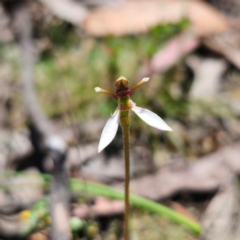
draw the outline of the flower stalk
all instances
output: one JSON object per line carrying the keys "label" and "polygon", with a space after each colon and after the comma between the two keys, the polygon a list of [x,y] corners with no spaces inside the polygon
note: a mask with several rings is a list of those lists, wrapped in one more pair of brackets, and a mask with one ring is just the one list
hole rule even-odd
{"label": "flower stalk", "polygon": [[129,139],[129,127],[123,126],[122,125],[123,139],[124,149],[125,167],[125,187],[124,191],[125,193],[124,197],[125,205],[125,217],[124,230],[125,228],[124,235],[124,239],[127,240],[129,239],[129,218],[130,212],[129,195],[129,191],[130,173],[130,151],[129,146],[130,148]]}
{"label": "flower stalk", "polygon": [[103,89],[96,87],[95,90],[97,92],[101,92],[108,95],[112,97],[118,101],[118,108],[111,117],[106,124],[102,132],[98,149],[98,152],[102,151],[113,139],[116,135],[119,123],[122,127],[123,139],[124,154],[125,164],[125,193],[124,197],[125,203],[125,212],[124,235],[124,239],[129,240],[129,217],[130,213],[129,194],[130,170],[130,142],[129,138],[130,132],[130,121],[131,123],[130,114],[130,110],[134,111],[141,119],[151,126],[165,131],[171,131],[172,129],[157,115],[149,110],[138,107],[136,105],[131,99],[130,97],[135,91],[139,87],[149,80],[149,78],[145,78],[143,79],[131,89],[128,86],[129,82],[125,77],[120,77],[115,81],[116,92],[115,94]]}
{"label": "flower stalk", "polygon": [[124,157],[125,159],[125,187],[124,191],[125,193],[124,198],[125,204],[124,231],[124,238],[125,240],[129,240],[129,219],[130,211],[129,196],[129,192],[130,172],[130,125],[130,117],[129,110],[125,111],[121,111],[120,114],[120,124],[122,128],[123,138]]}

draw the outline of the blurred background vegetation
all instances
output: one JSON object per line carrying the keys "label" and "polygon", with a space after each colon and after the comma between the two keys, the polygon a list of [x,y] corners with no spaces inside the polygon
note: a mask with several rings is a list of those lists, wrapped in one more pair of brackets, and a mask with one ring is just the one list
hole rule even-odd
{"label": "blurred background vegetation", "polygon": [[[137,105],[151,110],[159,115],[173,128],[173,132],[164,134],[149,127],[133,115],[131,129],[131,139],[133,150],[134,165],[139,165],[132,175],[136,181],[146,174],[156,176],[165,167],[177,162],[184,165],[193,164],[201,157],[214,153],[226,146],[232,146],[240,140],[239,110],[238,105],[239,101],[240,77],[238,62],[227,55],[228,49],[216,50],[209,42],[216,36],[207,32],[194,36],[196,47],[181,54],[164,70],[154,71],[148,68],[159,51],[166,51],[166,57],[174,55],[168,47],[176,37],[189,34],[193,19],[187,14],[175,22],[157,22],[142,32],[118,36],[114,33],[101,36],[92,35],[74,23],[55,14],[44,1],[37,2],[23,1],[30,10],[32,25],[32,34],[37,59],[34,70],[34,81],[39,101],[44,113],[54,124],[59,132],[77,126],[86,130],[77,134],[78,139],[67,140],[67,145],[88,149],[86,146],[91,146],[95,149],[98,142],[103,124],[115,110],[117,103],[107,96],[95,93],[94,87],[98,86],[114,92],[114,82],[120,76],[125,76],[133,87],[143,77],[151,77],[150,81],[141,88],[132,98]],[[6,97],[1,106],[4,110],[1,125],[2,134],[1,144],[4,154],[15,132],[24,134],[31,140],[31,135],[26,107],[23,102],[22,84],[20,80],[22,72],[21,57],[18,37],[11,23],[11,5],[15,5],[14,1],[3,1],[0,5],[10,22],[7,26],[14,36],[0,42],[0,76],[1,86],[8,86],[6,92],[3,87],[1,94]],[[88,179],[107,184],[123,184],[122,172],[115,175],[115,170],[109,176],[108,169],[111,160],[117,169],[117,161],[121,158],[122,140],[120,132],[113,142],[100,157],[93,150],[84,160],[84,164],[68,165],[68,176]],[[131,219],[133,231],[131,239],[157,239],[201,239],[179,225],[133,206]],[[72,239],[121,239],[122,211],[115,214],[91,218],[71,218]],[[189,189],[184,185],[176,191],[153,199],[173,208],[180,213],[199,223],[203,208],[216,192],[217,186],[212,187],[209,191]],[[16,233],[16,239],[49,239],[49,213],[48,208],[50,181],[43,177],[45,183],[40,187],[44,194],[30,203],[20,207],[10,213],[0,213],[4,215],[19,214],[33,222],[34,234],[22,237]],[[6,186],[7,179],[16,179],[17,184],[21,183],[17,175],[7,175],[6,172],[20,170],[27,173],[24,177],[28,180],[27,172],[50,173],[49,166],[45,166],[40,153],[35,149],[21,157],[6,157],[8,163],[0,164],[3,174],[0,180],[1,194],[5,196],[9,190]],[[209,59],[216,59],[224,62],[217,80],[215,95],[208,99],[191,97],[192,88],[201,69],[201,63]],[[210,16],[223,15],[222,6],[210,0],[211,6],[200,0],[203,5],[203,11],[210,11]],[[86,196],[71,194],[71,211],[86,202]],[[102,6],[109,8],[103,1],[95,6],[92,2],[76,1],[86,7],[92,14]],[[193,56],[202,60],[192,68]],[[88,202],[97,202],[96,197],[90,196]],[[144,148],[139,156],[137,147]],[[44,210],[39,218],[39,210]],[[1,239],[9,239],[2,234]],[[94,126],[98,126],[98,120],[100,124],[96,131]],[[107,170],[101,173],[101,167]],[[178,202],[177,208],[172,202]],[[208,72],[203,72],[208,79]],[[27,214],[32,211],[32,218]],[[228,11],[225,15],[228,22]],[[144,72],[151,75],[143,76]],[[26,233],[33,230],[25,229]],[[232,33],[233,29],[226,29]],[[181,173],[181,166],[177,168]],[[98,169],[98,176],[94,175]],[[5,209],[3,205],[0,210]],[[95,164],[99,162],[103,165]]]}

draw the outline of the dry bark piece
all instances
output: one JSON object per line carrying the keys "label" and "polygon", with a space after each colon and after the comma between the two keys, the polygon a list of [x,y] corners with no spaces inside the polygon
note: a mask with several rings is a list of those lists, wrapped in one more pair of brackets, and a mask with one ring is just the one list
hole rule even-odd
{"label": "dry bark piece", "polygon": [[95,36],[104,36],[109,35],[120,36],[130,34],[136,34],[146,32],[150,28],[159,24],[170,23],[178,23],[181,19],[186,18],[190,19],[192,33],[201,36],[205,36],[216,33],[226,31],[228,28],[228,23],[226,19],[213,8],[209,5],[205,3],[197,1],[191,1],[185,0],[181,1],[175,0],[170,1],[164,0],[155,0],[151,1],[125,1],[117,7],[102,7],[91,11],[82,25],[83,29],[89,34]]}

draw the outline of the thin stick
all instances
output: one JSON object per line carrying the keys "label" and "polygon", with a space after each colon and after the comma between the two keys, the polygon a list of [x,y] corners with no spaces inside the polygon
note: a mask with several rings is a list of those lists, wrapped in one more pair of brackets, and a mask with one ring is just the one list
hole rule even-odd
{"label": "thin stick", "polygon": [[129,216],[130,212],[129,197],[129,190],[130,172],[130,166],[129,141],[129,126],[122,126],[123,138],[124,153],[125,161],[125,193],[124,197],[125,203],[125,212],[124,231],[124,238],[125,240],[129,240]]}

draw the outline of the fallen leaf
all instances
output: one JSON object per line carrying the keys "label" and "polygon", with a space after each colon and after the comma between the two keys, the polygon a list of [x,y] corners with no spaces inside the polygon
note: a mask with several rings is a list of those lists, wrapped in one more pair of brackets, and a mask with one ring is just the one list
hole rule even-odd
{"label": "fallen leaf", "polygon": [[176,23],[185,18],[189,19],[191,23],[190,28],[193,34],[200,36],[204,36],[228,30],[228,21],[212,7],[205,3],[199,1],[175,0],[170,1],[168,0],[153,0],[151,1],[125,1],[117,6],[113,7],[101,7],[91,11],[83,22],[82,27],[86,33],[95,36],[104,36],[109,35],[120,36],[130,34],[136,34],[146,32],[150,28],[159,24],[172,23]]}
{"label": "fallen leaf", "polygon": [[237,183],[236,176],[233,174],[229,174],[226,179],[222,179],[222,186],[217,194],[213,198],[210,202],[206,210],[203,215],[202,219],[203,233],[203,239],[212,240],[218,239],[219,240],[224,240],[228,239],[235,240],[239,239],[240,231],[240,212],[238,188]]}
{"label": "fallen leaf", "polygon": [[209,48],[214,51],[222,55],[234,65],[238,68],[240,69],[240,35],[239,30],[232,29],[232,30],[204,39],[203,43]]}
{"label": "fallen leaf", "polygon": [[[240,163],[239,159],[240,151],[240,145],[237,144],[232,146],[226,147],[216,152],[203,157],[194,162],[189,163],[187,160],[178,160],[168,164],[155,173],[147,175],[137,179],[132,180],[130,186],[131,192],[144,197],[154,200],[158,200],[169,197],[182,191],[209,192],[216,191],[222,183],[223,179],[227,178],[231,172],[240,174]],[[118,185],[114,185],[119,188],[122,188],[122,184]]]}
{"label": "fallen leaf", "polygon": [[175,36],[166,42],[165,46],[158,51],[153,57],[150,61],[144,63],[140,70],[139,69],[139,74],[140,78],[161,72],[165,72],[167,70],[179,61],[182,57],[191,52],[199,46],[199,41],[197,37],[191,34],[189,34],[185,32],[184,32],[176,36]]}
{"label": "fallen leaf", "polygon": [[30,240],[49,240],[49,238],[45,235],[43,233],[37,232],[38,233],[34,233],[30,235],[27,239]]}
{"label": "fallen leaf", "polygon": [[78,24],[82,21],[84,20],[88,13],[87,9],[80,3],[74,2],[75,1],[59,0],[50,0],[52,1],[44,0],[40,0],[43,4],[49,8],[54,14],[63,19],[77,25]]}
{"label": "fallen leaf", "polygon": [[96,216],[107,216],[122,213],[124,210],[124,202],[122,201],[111,200],[101,197],[97,197],[94,205],[93,206],[89,206],[85,204],[75,207],[72,212],[73,212],[73,215],[77,216],[80,218],[85,218],[91,215]]}
{"label": "fallen leaf", "polygon": [[[124,180],[124,160],[123,153],[115,155],[110,155],[106,158],[104,152],[87,159],[87,162],[81,168],[81,173],[89,177],[93,177],[97,180],[107,182],[111,182],[114,180]],[[135,175],[141,175],[154,169],[153,160],[151,152],[147,149],[143,147],[132,147],[131,157],[132,161],[131,162],[131,170],[130,172],[131,176]]]}

